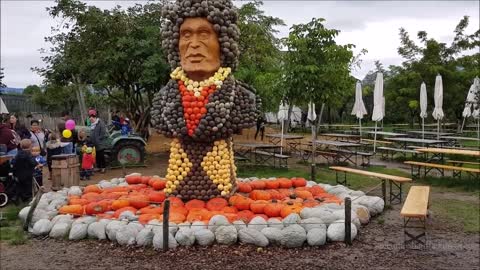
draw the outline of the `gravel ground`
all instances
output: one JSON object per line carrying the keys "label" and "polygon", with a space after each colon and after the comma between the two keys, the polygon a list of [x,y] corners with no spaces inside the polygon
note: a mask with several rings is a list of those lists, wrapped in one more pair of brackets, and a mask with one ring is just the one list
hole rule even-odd
{"label": "gravel ground", "polygon": [[453,227],[431,216],[428,234],[429,243],[427,250],[412,250],[403,248],[403,232],[397,206],[375,219],[361,230],[361,234],[354,241],[352,246],[347,246],[343,243],[331,243],[319,248],[306,247],[297,249],[286,249],[278,247],[268,247],[260,250],[255,247],[243,245],[181,248],[166,252],[156,251],[151,248],[134,248],[122,247],[107,241],[86,240],[77,242],[48,239],[32,239],[26,245],[10,246],[5,243],[0,243],[0,269],[22,270],[27,269],[167,269],[298,269],[480,269],[479,254],[480,239],[478,234],[463,234],[460,228]]}

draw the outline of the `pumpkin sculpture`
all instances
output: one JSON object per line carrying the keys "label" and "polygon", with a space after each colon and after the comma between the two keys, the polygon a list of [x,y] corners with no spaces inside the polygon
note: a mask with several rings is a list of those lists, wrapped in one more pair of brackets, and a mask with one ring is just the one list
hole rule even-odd
{"label": "pumpkin sculpture", "polygon": [[[238,62],[238,51],[239,30],[236,24],[238,16],[231,0],[204,0],[201,5],[190,0],[177,0],[166,13],[166,22],[162,30],[163,38],[162,46],[167,53],[169,62],[172,69],[171,78],[167,85],[156,94],[153,101],[152,123],[161,134],[174,139],[171,144],[169,164],[167,169],[165,193],[187,200],[194,199],[208,200],[217,197],[229,197],[236,188],[236,170],[233,157],[232,135],[237,134],[243,129],[254,125],[261,105],[253,89],[235,79],[232,74]],[[218,12],[208,13],[203,5],[215,7]],[[143,181],[134,177],[127,182]]]}

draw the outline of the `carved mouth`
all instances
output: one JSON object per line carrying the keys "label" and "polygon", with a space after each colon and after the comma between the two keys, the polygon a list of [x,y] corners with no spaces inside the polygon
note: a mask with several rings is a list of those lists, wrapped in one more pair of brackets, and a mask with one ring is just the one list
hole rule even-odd
{"label": "carved mouth", "polygon": [[196,62],[200,62],[206,57],[202,54],[191,54],[187,56],[187,59],[191,62],[195,63]]}

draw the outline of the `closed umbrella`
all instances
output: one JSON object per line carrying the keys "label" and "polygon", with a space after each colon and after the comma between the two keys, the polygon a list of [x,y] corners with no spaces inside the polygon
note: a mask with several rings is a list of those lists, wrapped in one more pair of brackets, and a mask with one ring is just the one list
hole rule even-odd
{"label": "closed umbrella", "polygon": [[376,147],[377,127],[378,121],[382,121],[384,116],[383,105],[384,104],[383,97],[383,74],[381,73],[377,73],[377,75],[374,90],[374,106],[372,116],[372,120],[375,121],[374,143],[374,153],[376,149]]}
{"label": "closed umbrella", "polygon": [[285,102],[281,102],[280,106],[279,107],[279,111],[277,115],[277,119],[281,122],[281,145],[280,154],[284,153],[283,152],[283,142],[284,124],[285,120],[288,119],[288,104]]}
{"label": "closed umbrella", "polygon": [[424,121],[427,116],[427,97],[426,84],[423,82],[422,82],[420,90],[420,116],[422,119],[422,139],[424,139]]}
{"label": "closed umbrella", "polygon": [[4,102],[3,101],[3,100],[0,96],[0,114],[8,114],[9,112]]}
{"label": "closed umbrella", "polygon": [[474,78],[474,82],[471,86],[467,95],[467,96],[464,109],[462,114],[463,118],[462,127],[461,125],[461,130],[463,133],[463,130],[466,118],[472,116],[472,107],[475,102],[475,99],[480,87],[480,85],[478,77]]}
{"label": "closed umbrella", "polygon": [[434,102],[435,106],[432,115],[435,120],[437,120],[437,139],[439,138],[440,132],[440,122],[443,118],[444,117],[443,106],[443,88],[442,79],[441,75],[438,74],[436,77],[434,91]]}
{"label": "closed umbrella", "polygon": [[351,114],[356,116],[358,118],[359,122],[359,130],[360,138],[362,137],[361,122],[361,120],[367,113],[362,97],[362,93],[361,84],[358,80],[356,84],[355,97],[355,101]]}

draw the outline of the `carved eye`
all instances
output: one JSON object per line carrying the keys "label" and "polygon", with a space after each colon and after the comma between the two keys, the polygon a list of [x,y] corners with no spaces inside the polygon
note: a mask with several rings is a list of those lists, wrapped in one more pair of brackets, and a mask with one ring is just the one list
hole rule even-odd
{"label": "carved eye", "polygon": [[205,39],[209,37],[210,33],[208,31],[204,30],[200,31],[200,38]]}
{"label": "carved eye", "polygon": [[181,34],[182,37],[187,39],[191,37],[192,33],[189,31],[183,31]]}

